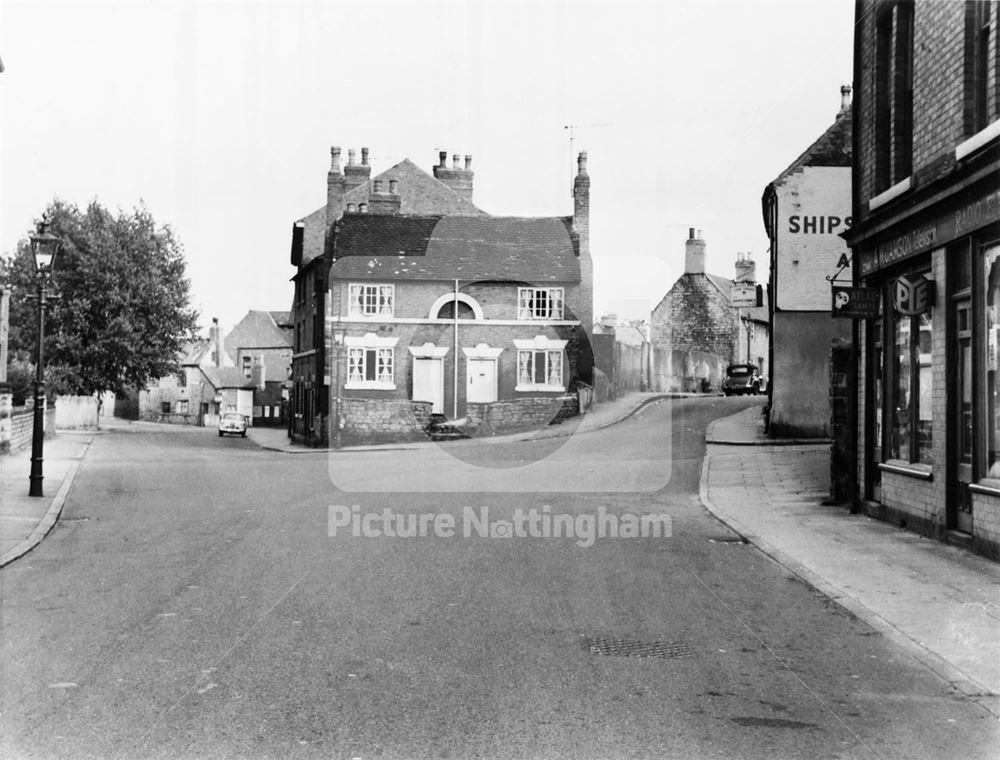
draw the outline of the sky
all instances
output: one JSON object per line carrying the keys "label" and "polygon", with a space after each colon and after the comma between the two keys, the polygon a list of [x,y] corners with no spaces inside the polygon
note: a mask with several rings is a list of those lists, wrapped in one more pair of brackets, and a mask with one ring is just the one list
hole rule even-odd
{"label": "sky", "polygon": [[595,266],[595,316],[645,317],[683,272],[688,228],[703,229],[709,272],[731,277],[738,252],[752,253],[760,280],[766,279],[767,243],[759,203],[764,188],[833,122],[841,103],[840,86],[851,82],[854,3],[848,0],[226,0],[0,0],[0,253],[12,253],[53,198],[126,210],[143,203],[158,222],[170,226],[185,250],[193,304],[206,327],[215,316],[227,331],[251,309],[288,310],[292,299],[290,252],[292,222],[324,205],[330,146],[370,148],[373,176],[407,157],[430,173],[440,150],[473,157],[475,205],[495,215],[570,216],[574,154],[586,149],[591,183],[591,248]]}

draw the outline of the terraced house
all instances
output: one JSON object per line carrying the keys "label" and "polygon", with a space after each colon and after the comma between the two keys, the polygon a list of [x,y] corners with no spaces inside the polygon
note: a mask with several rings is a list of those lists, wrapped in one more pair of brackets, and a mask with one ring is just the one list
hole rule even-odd
{"label": "terraced house", "polygon": [[431,177],[406,159],[369,182],[366,149],[359,166],[350,159],[341,174],[338,149],[333,148],[326,208],[295,224],[291,260],[297,267],[294,312],[296,339],[293,363],[293,438],[309,445],[408,440],[425,437],[432,426],[444,425],[480,436],[542,424],[578,412],[577,389],[592,382],[592,359],[587,329],[592,319],[592,271],[589,250],[589,184],[585,153],[580,156],[574,191],[574,215],[567,217],[496,217],[473,206],[471,158],[455,156],[450,168],[443,152]]}
{"label": "terraced house", "polygon": [[845,236],[853,249],[856,284],[873,290],[880,306],[877,317],[860,322],[861,349],[858,407],[858,494],[866,512],[929,535],[963,544],[992,557],[1000,557],[1000,141],[1000,48],[997,44],[999,3],[863,0],[857,4],[855,59],[853,227]]}

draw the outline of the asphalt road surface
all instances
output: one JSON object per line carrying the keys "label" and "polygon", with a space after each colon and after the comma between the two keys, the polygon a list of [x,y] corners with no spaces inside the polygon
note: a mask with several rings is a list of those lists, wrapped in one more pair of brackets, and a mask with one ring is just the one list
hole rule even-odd
{"label": "asphalt road surface", "polygon": [[[137,425],[96,437],[77,477],[59,525],[37,549],[0,571],[2,586],[2,758],[724,758],[993,758],[1000,746],[997,724],[987,712],[727,530],[700,506],[697,495],[707,422],[758,401],[716,398],[657,403],[615,426],[558,443],[450,443],[434,449],[291,455],[260,450],[252,442],[207,431]],[[661,535],[622,537],[642,528]]]}

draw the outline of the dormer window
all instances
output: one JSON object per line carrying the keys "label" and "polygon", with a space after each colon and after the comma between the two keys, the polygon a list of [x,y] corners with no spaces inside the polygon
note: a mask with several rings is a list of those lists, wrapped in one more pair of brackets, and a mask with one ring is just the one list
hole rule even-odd
{"label": "dormer window", "polygon": [[541,288],[523,287],[518,289],[518,319],[563,319],[564,288],[559,287]]}
{"label": "dormer window", "polygon": [[394,312],[394,286],[390,284],[349,284],[349,316],[356,317],[392,317]]}

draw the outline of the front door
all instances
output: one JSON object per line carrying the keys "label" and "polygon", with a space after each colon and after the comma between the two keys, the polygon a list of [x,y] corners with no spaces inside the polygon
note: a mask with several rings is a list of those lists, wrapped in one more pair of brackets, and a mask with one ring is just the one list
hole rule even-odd
{"label": "front door", "polygon": [[968,486],[973,479],[975,448],[974,402],[975,386],[973,350],[972,295],[972,264],[968,245],[951,250],[952,281],[949,349],[952,353],[950,365],[952,374],[949,392],[951,399],[949,417],[951,422],[949,456],[949,479],[947,507],[947,526],[969,534],[973,531],[972,496]]}
{"label": "front door", "polygon": [[443,380],[444,375],[443,368],[443,360],[438,358],[414,358],[413,365],[413,400],[422,401],[428,401],[432,403],[432,413],[443,414],[444,389]]}
{"label": "front door", "polygon": [[491,402],[497,399],[496,359],[476,359],[468,358],[467,363],[467,393],[466,400],[471,403],[478,402]]}

